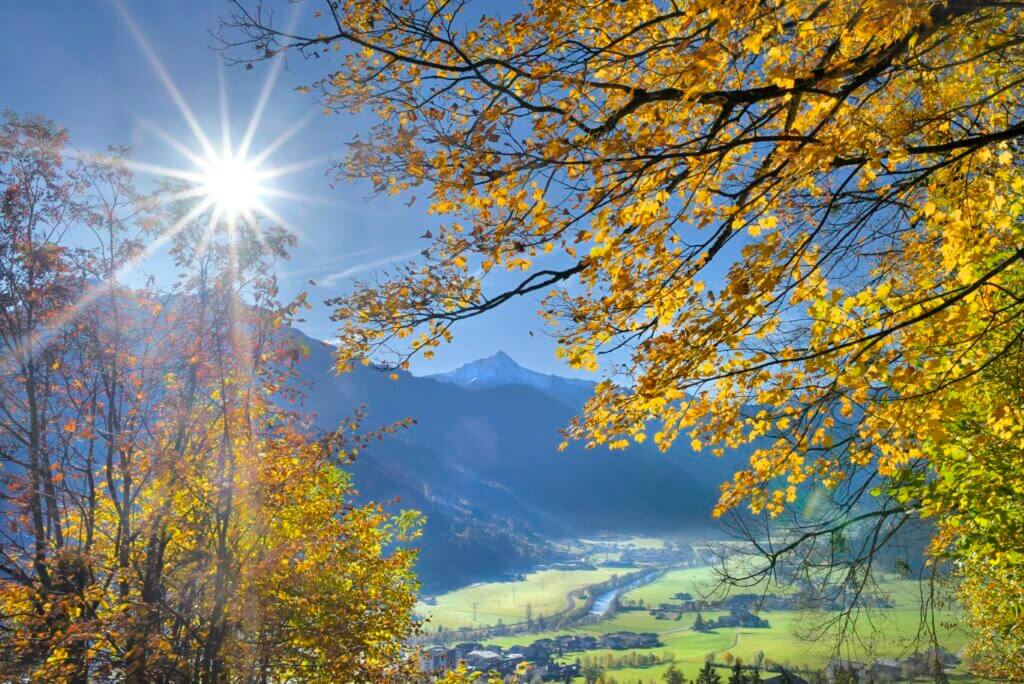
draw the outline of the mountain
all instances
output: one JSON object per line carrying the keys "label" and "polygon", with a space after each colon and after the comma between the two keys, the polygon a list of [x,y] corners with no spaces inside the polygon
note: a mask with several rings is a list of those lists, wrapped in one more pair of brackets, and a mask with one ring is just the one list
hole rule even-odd
{"label": "mountain", "polygon": [[[425,591],[432,593],[511,573],[557,557],[552,540],[602,533],[687,533],[702,536],[712,522],[709,516],[721,482],[728,478],[735,465],[731,460],[697,456],[680,446],[662,455],[645,443],[616,453],[602,449],[586,450],[577,442],[560,452],[561,430],[568,425],[593,387],[591,383],[538,373],[517,365],[507,354],[499,353],[437,378],[385,373],[362,365],[339,377],[334,370],[334,348],[291,327],[281,333],[303,349],[294,382],[302,409],[313,414],[318,429],[333,430],[361,411],[365,431],[413,418],[415,424],[366,447],[350,469],[360,500],[380,502],[392,509],[417,509],[428,518],[417,545],[422,549],[417,569]],[[180,298],[171,295],[162,302],[165,315],[180,305]],[[134,305],[129,298],[124,309],[130,313]],[[286,392],[280,398],[285,403],[293,393]]]}
{"label": "mountain", "polygon": [[340,376],[333,373],[332,347],[292,331],[308,352],[300,367],[306,408],[316,413],[320,427],[329,430],[364,405],[366,429],[412,417],[417,424],[368,447],[353,466],[355,484],[364,498],[385,502],[398,498],[397,507],[419,509],[427,515],[418,570],[426,591],[435,592],[527,568],[541,558],[550,557],[552,539],[605,532],[638,533],[698,532],[712,523],[708,513],[731,466],[728,460],[696,455],[681,447],[662,454],[645,444],[622,451],[586,450],[576,443],[559,452],[560,430],[568,424],[582,402],[579,382],[522,369],[503,353],[465,366],[453,375],[475,366],[481,373],[457,375],[460,381],[400,374],[397,380],[366,366]]}
{"label": "mountain", "polygon": [[438,381],[457,385],[469,389],[479,389],[510,385],[523,385],[537,389],[575,408],[581,406],[591,395],[595,386],[594,382],[541,373],[522,367],[503,351],[498,351],[494,355],[465,364],[452,371],[425,376]]}

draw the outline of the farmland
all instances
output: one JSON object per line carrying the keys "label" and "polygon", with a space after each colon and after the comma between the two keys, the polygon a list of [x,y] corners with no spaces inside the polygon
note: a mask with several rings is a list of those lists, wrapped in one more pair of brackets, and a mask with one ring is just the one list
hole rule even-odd
{"label": "farmland", "polygon": [[[655,650],[661,654],[670,652],[679,666],[691,677],[709,655],[719,662],[736,657],[750,664],[760,657],[775,664],[801,668],[824,668],[830,657],[833,640],[826,638],[813,643],[800,638],[800,632],[834,614],[826,613],[813,614],[792,610],[763,611],[761,616],[769,621],[770,628],[721,628],[705,633],[691,629],[697,614],[685,611],[676,619],[657,619],[646,610],[626,610],[600,622],[560,632],[599,634],[620,631],[657,633],[664,646]],[[548,570],[531,574],[521,581],[480,584],[438,597],[436,606],[422,607],[433,615],[432,624],[442,624],[447,629],[463,626],[514,622],[525,618],[528,603],[534,616],[564,609],[566,592],[629,570],[601,567],[592,571],[570,571]],[[916,602],[918,587],[914,582],[891,577],[881,584],[893,606],[870,611],[870,623],[862,623],[863,635],[875,635],[844,651],[844,657],[866,661],[885,657],[898,658],[913,653],[920,617]],[[704,594],[714,583],[714,572],[706,566],[670,570],[651,583],[631,590],[620,596],[624,605],[642,602],[645,607],[674,602],[676,593]],[[664,664],[640,669],[617,669],[610,671],[618,681],[657,680],[668,666]],[[961,628],[940,626],[941,645],[953,652],[961,650],[967,635]],[[504,647],[526,643],[555,633],[495,637],[487,643]],[[599,650],[585,652],[588,658],[605,659],[607,654],[622,656],[622,652]],[[951,611],[939,616],[938,623],[956,623],[956,614]],[[706,610],[703,619],[715,619],[724,613]],[[474,602],[476,606],[476,622],[471,621]]]}
{"label": "farmland", "polygon": [[595,570],[542,570],[528,574],[522,580],[480,583],[438,596],[434,605],[422,603],[417,606],[418,613],[429,618],[428,629],[470,627],[518,622],[534,617],[553,614],[566,608],[568,592],[607,580],[629,570],[621,568],[600,568]]}

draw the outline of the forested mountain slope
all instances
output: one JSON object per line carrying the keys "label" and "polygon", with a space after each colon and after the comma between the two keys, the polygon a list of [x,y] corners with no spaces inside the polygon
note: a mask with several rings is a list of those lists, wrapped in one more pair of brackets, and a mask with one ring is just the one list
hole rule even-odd
{"label": "forested mountain slope", "polygon": [[[306,406],[317,414],[320,426],[328,428],[365,405],[368,428],[411,417],[417,424],[371,446],[354,466],[356,482],[363,496],[381,501],[399,497],[399,507],[420,509],[428,516],[419,570],[427,591],[436,591],[524,567],[547,552],[545,539],[599,532],[682,532],[706,528],[711,522],[709,514],[721,482],[729,471],[727,461],[677,447],[664,455],[645,445],[623,451],[587,450],[578,443],[559,453],[560,432],[579,408],[568,403],[575,397],[582,402],[586,382],[543,375],[521,368],[503,353],[470,365],[487,374],[487,382],[469,382],[473,376],[449,374],[441,380],[402,373],[397,380],[366,366],[340,376],[332,371],[332,348],[296,332],[309,354],[300,367],[306,391]],[[516,384],[540,376],[544,383]]]}

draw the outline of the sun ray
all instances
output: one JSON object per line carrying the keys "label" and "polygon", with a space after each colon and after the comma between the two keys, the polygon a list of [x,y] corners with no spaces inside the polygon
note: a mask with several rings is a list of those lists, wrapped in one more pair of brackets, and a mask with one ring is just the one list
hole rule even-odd
{"label": "sun ray", "polygon": [[205,257],[206,251],[213,242],[213,238],[216,233],[217,226],[223,218],[223,212],[219,211],[216,207],[212,207],[206,229],[203,234],[196,253],[199,258]]}
{"label": "sun ray", "polygon": [[[238,148],[238,155],[245,158],[248,154],[251,146],[272,92],[284,63],[283,57],[277,56],[272,61],[270,69],[263,85]],[[294,29],[299,17],[300,4],[296,3],[292,10],[286,30],[290,33]],[[253,160],[257,165],[266,159],[257,157]],[[267,156],[271,154],[265,150]]]}
{"label": "sun ray", "polygon": [[257,200],[254,205],[254,209],[265,215],[273,221],[300,239],[305,237],[303,233],[298,227],[291,224],[282,216],[264,202]]}
{"label": "sun ray", "polygon": [[185,157],[196,167],[200,166],[203,162],[202,158],[154,123],[146,119],[142,118],[140,122],[143,126],[155,134],[163,141]]}
{"label": "sun ray", "polygon": [[212,203],[207,198],[182,217],[169,229],[163,232],[143,250],[125,262],[110,278],[101,280],[87,289],[69,306],[44,325],[30,332],[21,339],[14,341],[11,346],[14,349],[31,349],[38,346],[40,342],[72,322],[84,309],[90,305],[114,283],[119,281],[142,262],[151,256],[178,233],[191,221],[197,218],[210,208]]}
{"label": "sun ray", "polygon": [[[151,122],[143,120],[143,124],[191,164],[191,168],[179,168],[137,161],[126,162],[129,169],[157,176],[185,181],[189,187],[184,190],[170,188],[158,194],[158,201],[165,204],[180,200],[199,198],[197,204],[169,230],[157,237],[144,256],[152,254],[178,233],[184,225],[207,212],[209,223],[199,246],[200,255],[208,247],[213,231],[219,228],[227,231],[229,247],[238,239],[239,220],[253,227],[254,238],[267,248],[266,237],[258,228],[261,215],[301,238],[301,232],[264,201],[271,198],[326,204],[323,200],[273,187],[270,181],[323,164],[326,160],[321,158],[267,167],[262,166],[312,119],[312,112],[289,126],[261,150],[253,151],[254,141],[283,65],[280,57],[273,61],[240,140],[232,135],[232,116],[223,62],[218,64],[218,94],[220,139],[215,145],[204,131],[161,60],[125,7],[122,0],[113,0],[120,16],[198,142],[198,152]],[[294,22],[298,16],[297,10],[291,14]]]}
{"label": "sun ray", "polygon": [[[231,130],[229,108],[224,72],[224,66],[222,62],[218,62],[218,80],[221,138],[221,158],[227,158],[232,156]],[[240,151],[237,157],[244,158],[244,155]]]}
{"label": "sun ray", "polygon": [[270,180],[283,176],[321,166],[328,161],[326,158],[314,158],[304,161],[294,162],[290,164],[273,167],[260,172],[257,179],[261,181]]}
{"label": "sun ray", "polygon": [[195,249],[195,259],[200,260],[206,255],[207,251],[212,243],[213,237],[215,233],[215,227],[220,218],[219,214],[214,207],[211,211],[207,227],[203,232]]}
{"label": "sun ray", "polygon": [[247,155],[253,142],[272,90],[276,82],[283,63],[283,58],[277,57],[272,62],[269,74],[263,85],[260,94],[238,148],[238,154]]}
{"label": "sun ray", "polygon": [[270,248],[263,233],[259,228],[258,220],[254,213],[250,210],[246,210],[242,215],[248,225],[252,227],[253,232],[265,253],[270,253]]}
{"label": "sun ray", "polygon": [[[310,111],[287,129],[258,153],[252,157],[253,163],[259,165],[265,161],[278,149],[309,123],[315,117],[315,112]],[[245,151],[241,147],[239,151]]]}
{"label": "sun ray", "polygon": [[[168,228],[160,232],[139,252],[123,263],[114,274],[85,289],[75,301],[44,325],[26,334],[23,339],[13,341],[13,349],[32,351],[43,341],[67,325],[113,285],[120,283],[172,240],[192,222],[206,215],[208,223],[198,239],[196,254],[200,258],[208,251],[219,226],[223,225],[229,236],[227,244],[233,268],[237,268],[238,249],[237,238],[239,220],[246,220],[257,240],[267,249],[266,237],[259,231],[259,213],[300,237],[301,232],[264,201],[264,196],[303,201],[317,201],[313,198],[264,185],[265,181],[301,171],[322,163],[322,158],[264,169],[259,168],[266,160],[304,127],[312,117],[308,115],[292,125],[251,158],[247,156],[281,68],[281,61],[277,60],[263,88],[240,145],[233,150],[228,96],[223,71],[219,74],[220,97],[221,151],[216,150],[153,48],[120,0],[113,0],[116,10],[193,134],[201,150],[198,154],[151,121],[140,119],[141,124],[191,163],[193,169],[181,168],[133,160],[113,159],[101,154],[65,149],[67,156],[101,164],[122,165],[135,172],[186,181],[187,188],[157,193],[156,200],[162,204],[195,199],[195,203]],[[236,320],[236,334],[245,334],[244,326]]]}
{"label": "sun ray", "polygon": [[117,276],[122,277],[134,269],[143,261],[151,256],[179,233],[190,222],[194,220],[213,207],[215,202],[210,198],[205,197],[174,223],[171,228],[161,232],[152,243],[148,244],[144,250],[127,261],[118,271]]}
{"label": "sun ray", "polygon": [[260,194],[263,196],[294,201],[312,205],[323,206],[333,206],[337,204],[334,200],[316,196],[288,191],[277,188],[260,186]]}
{"label": "sun ray", "polygon": [[114,6],[148,61],[186,121],[200,145],[208,155],[214,155],[215,151],[208,138],[180,92],[139,27],[123,4],[122,0],[114,0]]}
{"label": "sun ray", "polygon": [[200,186],[196,185],[178,192],[168,193],[163,191],[154,197],[162,205],[166,205],[178,201],[190,199],[198,197],[203,197],[207,194]]}
{"label": "sun ray", "polygon": [[122,162],[125,166],[131,170],[154,175],[178,179],[188,181],[195,184],[202,182],[203,176],[198,172],[181,169],[132,160],[129,159]]}
{"label": "sun ray", "polygon": [[111,156],[104,153],[98,153],[85,150],[78,150],[71,148],[67,148],[62,152],[66,157],[112,167],[123,166],[131,170],[154,175],[176,178],[194,183],[200,181],[202,177],[198,172],[182,169]]}

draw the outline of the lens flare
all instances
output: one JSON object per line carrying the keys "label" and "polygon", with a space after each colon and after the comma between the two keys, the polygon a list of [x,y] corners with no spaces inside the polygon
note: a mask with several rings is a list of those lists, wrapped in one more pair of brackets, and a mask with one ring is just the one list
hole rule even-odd
{"label": "lens flare", "polygon": [[220,212],[231,219],[250,213],[262,205],[261,199],[264,191],[260,184],[261,175],[253,163],[241,157],[230,155],[206,160],[201,169],[202,180],[200,184],[200,190]]}
{"label": "lens flare", "polygon": [[[301,193],[293,193],[274,186],[275,180],[327,162],[322,158],[282,165],[270,163],[270,156],[294,136],[311,120],[311,116],[303,117],[261,149],[255,148],[256,134],[283,65],[281,56],[274,59],[240,141],[235,145],[232,141],[227,91],[222,64],[220,74],[221,145],[203,128],[148,40],[121,0],[113,0],[115,8],[191,131],[195,140],[193,145],[166,132],[153,122],[142,122],[189,162],[181,166],[125,161],[126,166],[135,171],[184,182],[186,188],[161,200],[196,199],[196,206],[189,214],[189,221],[208,214],[210,232],[226,227],[233,240],[240,222],[257,229],[262,217],[301,237],[301,232],[270,206],[272,197],[303,202],[315,200]],[[298,12],[293,9],[290,20],[293,26],[298,19]],[[161,236],[166,240],[182,228],[178,225],[171,235]],[[262,240],[262,233],[256,229],[255,237]]]}

